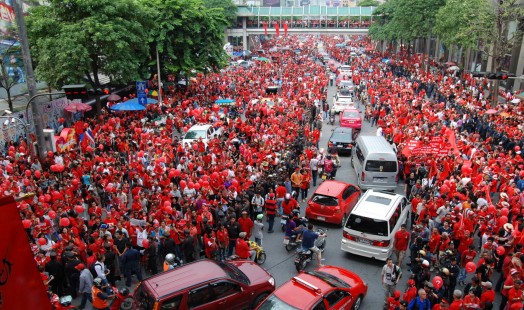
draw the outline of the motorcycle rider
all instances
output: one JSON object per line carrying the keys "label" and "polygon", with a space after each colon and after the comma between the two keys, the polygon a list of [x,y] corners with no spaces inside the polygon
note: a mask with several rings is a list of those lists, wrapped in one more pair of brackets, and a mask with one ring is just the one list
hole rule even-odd
{"label": "motorcycle rider", "polygon": [[[318,267],[323,267],[322,260],[322,253],[320,249],[316,246],[315,241],[318,239],[319,235],[317,232],[313,231],[313,224],[309,223],[307,228],[308,229],[303,232],[302,239],[302,250],[305,251],[309,250],[315,253],[316,253],[317,257]],[[324,236],[326,235],[324,232]]]}
{"label": "motorcycle rider", "polygon": [[242,232],[239,234],[239,238],[237,238],[236,243],[236,254],[242,259],[249,259],[253,261],[255,259],[256,255],[256,251],[250,248],[250,247],[246,240],[245,240],[247,235],[246,232]]}
{"label": "motorcycle rider", "polygon": [[333,161],[336,167],[340,167],[340,160],[338,154],[338,147],[331,142],[329,142],[328,152],[329,156],[330,154],[334,160]]}
{"label": "motorcycle rider", "polygon": [[166,255],[163,265],[163,271],[167,271],[172,269],[176,267],[177,266],[181,265],[181,261],[177,259],[175,255],[171,253],[170,253]]}
{"label": "motorcycle rider", "polygon": [[284,200],[282,203],[283,214],[291,217],[292,213],[292,210],[300,208],[299,207],[299,205],[295,198],[292,197],[290,193],[286,193],[288,194],[285,194]]}
{"label": "motorcycle rider", "polygon": [[324,161],[324,172],[327,176],[327,178],[334,178],[334,173],[336,173],[335,166],[334,162],[332,160],[332,156],[328,154],[325,160]]}

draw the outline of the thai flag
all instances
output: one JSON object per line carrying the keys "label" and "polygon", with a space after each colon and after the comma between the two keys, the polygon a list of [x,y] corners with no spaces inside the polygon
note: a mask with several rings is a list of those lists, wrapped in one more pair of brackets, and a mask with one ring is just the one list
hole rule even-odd
{"label": "thai flag", "polygon": [[94,145],[95,143],[94,136],[92,131],[91,128],[89,128],[85,131],[85,135],[84,137],[88,139],[90,143]]}

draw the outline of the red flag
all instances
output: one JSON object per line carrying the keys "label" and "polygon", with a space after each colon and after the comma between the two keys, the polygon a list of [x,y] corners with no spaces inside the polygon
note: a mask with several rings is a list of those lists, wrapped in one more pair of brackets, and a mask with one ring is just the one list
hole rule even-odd
{"label": "red flag", "polygon": [[286,21],[283,26],[284,28],[284,36],[287,36],[288,30],[288,25],[287,21]]}
{"label": "red flag", "polygon": [[12,196],[0,198],[0,233],[2,236],[0,243],[0,309],[52,309],[44,284],[36,265],[33,254],[30,247],[28,237],[21,220],[14,200]]}
{"label": "red flag", "polygon": [[280,37],[280,33],[279,24],[277,23],[275,23],[275,29],[277,38],[279,35]]}
{"label": "red flag", "polygon": [[266,35],[266,37],[268,33],[267,30],[267,22],[263,22],[264,31],[264,35]]}

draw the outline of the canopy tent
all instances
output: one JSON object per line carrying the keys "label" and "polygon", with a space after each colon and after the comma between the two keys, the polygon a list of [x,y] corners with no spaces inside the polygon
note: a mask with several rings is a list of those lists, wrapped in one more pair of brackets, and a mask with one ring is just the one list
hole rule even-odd
{"label": "canopy tent", "polygon": [[128,101],[121,103],[118,104],[110,107],[111,110],[116,111],[141,111],[146,109],[146,107],[133,100],[128,100]]}
{"label": "canopy tent", "polygon": [[[158,103],[158,101],[154,99],[150,98],[145,98],[147,99],[146,104],[154,104]],[[126,101],[126,103],[128,102],[137,103],[135,104],[140,104],[138,98],[132,98],[134,99],[130,99]]]}

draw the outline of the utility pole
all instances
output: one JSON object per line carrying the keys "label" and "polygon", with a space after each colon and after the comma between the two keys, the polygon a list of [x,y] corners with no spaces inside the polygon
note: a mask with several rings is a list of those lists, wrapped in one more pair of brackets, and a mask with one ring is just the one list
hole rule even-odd
{"label": "utility pole", "polygon": [[157,44],[156,51],[157,69],[158,87],[158,93],[159,105],[161,106],[163,105],[162,94],[161,74],[160,60],[159,55],[158,46]]}
{"label": "utility pole", "polygon": [[[19,0],[13,1],[13,6],[21,44],[24,65],[26,72],[26,76],[27,86],[30,97],[34,98],[37,94],[36,80],[33,71],[26,26],[22,8]],[[35,134],[37,138],[38,148],[38,156],[41,158],[45,156],[46,150],[45,140],[43,134],[43,126],[42,119],[37,106],[41,98],[35,99],[35,104],[30,105],[33,116],[32,118],[35,130]],[[29,147],[33,147],[31,142],[29,141]],[[25,116],[29,119],[28,115]]]}
{"label": "utility pole", "polygon": [[427,58],[426,69],[426,73],[429,73],[430,71],[430,50],[431,44],[432,26],[432,22],[431,18],[428,22],[429,24],[428,31],[428,35],[426,41],[426,48]]}

